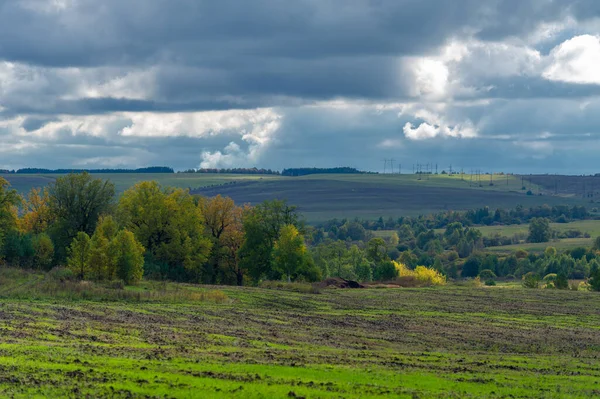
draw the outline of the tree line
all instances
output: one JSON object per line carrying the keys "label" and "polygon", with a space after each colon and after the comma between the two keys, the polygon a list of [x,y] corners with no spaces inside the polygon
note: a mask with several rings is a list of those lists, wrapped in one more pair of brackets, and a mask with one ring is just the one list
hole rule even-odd
{"label": "tree line", "polygon": [[[542,255],[518,250],[508,256],[485,252],[485,238],[476,227],[453,220],[441,231],[430,227],[445,220],[437,215],[396,219],[403,222],[385,236],[365,228],[361,221],[330,221],[319,226],[309,226],[302,221],[295,207],[279,200],[266,201],[254,206],[235,204],[232,199],[220,196],[209,198],[191,195],[188,190],[164,187],[153,181],[140,182],[116,198],[113,183],[85,173],[61,176],[44,189],[33,189],[24,198],[9,187],[5,179],[0,179],[0,260],[11,266],[46,270],[65,265],[79,278],[106,281],[118,279],[130,285],[143,278],[200,283],[243,285],[256,284],[264,280],[313,281],[334,277],[365,282],[412,278],[435,282],[456,278],[475,277],[484,272],[507,278],[521,278],[529,273],[538,275],[557,274],[562,278],[595,280],[600,260],[600,240],[591,248],[577,248],[561,252],[551,251]],[[527,240],[533,242],[548,242],[550,218],[531,219]],[[450,214],[470,222],[476,214],[485,215],[484,210]],[[516,211],[527,217],[541,211],[536,208]],[[551,212],[578,214],[579,210],[568,207]]]}
{"label": "tree line", "polygon": [[191,195],[187,190],[164,187],[153,181],[141,182],[130,188],[117,201],[114,186],[110,181],[96,178],[86,172],[59,177],[45,189],[33,189],[23,198],[10,188],[7,181],[0,178],[0,257],[4,263],[13,266],[48,270],[56,266],[66,265],[80,279],[108,280],[119,279],[130,285],[143,277],[180,281],[231,284],[250,284],[264,279],[319,280],[321,276],[308,252],[302,233],[303,226],[294,208],[281,201],[267,201],[254,207],[237,205],[228,197],[205,198]]}
{"label": "tree line", "polygon": [[190,169],[177,173],[190,173],[213,174],[235,174],[258,175],[280,175],[279,171],[275,170],[260,168],[252,167],[254,168],[210,168]]}
{"label": "tree line", "polygon": [[[493,210],[486,206],[476,209],[464,211],[446,211],[416,216],[404,216],[396,218],[389,217],[385,220],[382,216],[376,220],[366,220],[352,219],[369,231],[398,229],[403,225],[407,224],[412,227],[420,225],[428,229],[436,229],[445,228],[453,223],[460,223],[464,226],[479,226],[527,224],[534,218],[547,218],[550,222],[563,223],[579,220],[586,220],[592,217],[585,206],[575,205],[571,206],[565,205],[542,205],[525,208],[521,204],[512,209],[504,209],[500,208]],[[350,219],[332,219],[317,225],[329,231],[334,226],[338,228],[347,223]]]}
{"label": "tree line", "polygon": [[301,176],[315,174],[365,174],[369,172],[361,171],[355,168],[349,167],[335,167],[333,168],[290,168],[284,169],[281,173],[282,176]]}
{"label": "tree line", "polygon": [[0,170],[0,173],[9,174],[58,174],[81,173],[99,174],[122,173],[175,173],[173,169],[169,167],[153,166],[151,167],[133,169],[58,169],[32,168],[26,168],[15,170]]}

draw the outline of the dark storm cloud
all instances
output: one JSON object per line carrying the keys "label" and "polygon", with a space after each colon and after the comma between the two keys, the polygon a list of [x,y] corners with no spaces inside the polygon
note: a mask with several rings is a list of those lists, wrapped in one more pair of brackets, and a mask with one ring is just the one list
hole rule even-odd
{"label": "dark storm cloud", "polygon": [[[9,98],[0,98],[6,115],[25,114],[90,114],[120,111],[142,111],[161,112],[290,105],[290,99],[301,102],[345,97],[377,100],[403,100],[411,95],[407,82],[411,78],[398,62],[398,57],[429,54],[451,38],[462,38],[474,33],[482,38],[497,40],[530,32],[541,22],[558,21],[572,14],[584,20],[599,14],[594,1],[583,0],[570,3],[547,0],[377,0],[350,2],[343,0],[301,0],[290,2],[275,0],[237,1],[147,0],[67,0],[59,1],[31,0],[9,1],[0,1],[0,59],[46,68],[57,67],[114,67],[126,71],[133,68],[154,68],[152,100],[120,99],[119,95],[106,93],[105,98],[58,99],[73,93],[76,77],[62,76],[42,71],[35,73],[48,75],[33,88],[11,92]],[[538,88],[530,87],[524,95],[536,97]],[[104,82],[107,77],[90,77],[92,84]],[[510,90],[524,91],[510,86],[499,96],[511,96]],[[235,100],[222,100],[228,95]],[[545,95],[542,86],[539,96]]]}
{"label": "dark storm cloud", "polygon": [[[52,115],[57,114],[80,115],[90,115],[105,114],[115,112],[177,112],[196,111],[259,108],[264,101],[255,99],[251,102],[210,100],[185,102],[163,102],[105,97],[103,98],[86,98],[79,100],[58,100],[44,104],[20,104],[0,112],[0,117],[8,118],[21,114]],[[35,119],[31,121],[42,120],[50,121],[50,119]],[[27,130],[26,125],[22,126]]]}
{"label": "dark storm cloud", "polygon": [[[47,108],[45,102],[27,108],[30,101],[12,106],[14,113],[93,113],[142,110],[157,111],[243,108],[264,105],[278,106],[282,96],[311,100],[341,97],[379,99],[402,99],[409,95],[397,57],[430,53],[452,37],[461,38],[473,33],[496,40],[533,29],[538,22],[556,20],[572,13],[585,18],[593,16],[594,10],[583,12],[591,3],[584,1],[571,4],[547,0],[524,1],[436,0],[377,0],[353,2],[342,0],[301,0],[290,2],[275,0],[238,1],[147,0],[67,0],[55,2],[40,0],[23,0],[0,2],[0,59],[45,67],[102,67],[137,68],[154,67],[156,71],[156,101],[131,101],[96,99],[75,104],[67,101],[52,101]],[[50,76],[41,95],[57,96],[61,91],[68,93],[69,78]],[[213,97],[232,96],[245,98],[242,104],[213,101]]]}
{"label": "dark storm cloud", "polygon": [[[489,86],[485,91],[480,93],[480,97],[487,98],[510,99],[536,99],[559,98],[569,99],[570,98],[581,98],[592,97],[600,95],[600,85],[592,84],[575,84],[556,81],[550,81],[540,77],[530,76],[510,76],[512,77],[479,79],[479,84]],[[467,84],[472,82],[467,80]]]}
{"label": "dark storm cloud", "polygon": [[115,64],[155,63],[164,58],[184,62],[190,59],[196,65],[200,59],[214,60],[234,57],[240,59],[247,55],[301,58],[318,58],[343,55],[417,53],[443,42],[446,38],[478,20],[487,7],[474,0],[437,1],[389,0],[350,2],[342,0],[303,0],[284,2],[276,0],[240,1],[235,0],[213,1],[179,0],[131,1],[107,0],[100,2],[92,0],[64,1],[64,7],[52,6],[52,2],[23,1],[4,1],[0,10],[0,53],[4,59],[41,65],[64,66],[85,66]]}
{"label": "dark storm cloud", "polygon": [[34,131],[39,129],[44,126],[48,123],[57,120],[56,118],[42,118],[28,117],[22,122],[21,126],[28,132]]}
{"label": "dark storm cloud", "polygon": [[[407,165],[424,161],[456,166],[500,168],[509,165],[536,170],[547,164],[565,168],[595,158],[600,122],[600,85],[564,83],[542,77],[552,48],[575,35],[589,33],[583,26],[600,15],[597,0],[361,0],[256,0],[252,1],[146,0],[0,0],[0,165],[52,167],[84,165],[88,167],[170,165],[181,170],[199,165],[203,153],[223,153],[231,141],[243,156],[255,145],[266,147],[259,159],[241,157],[239,166],[271,167],[347,165],[380,171],[383,157],[394,157]],[[220,129],[220,121],[191,123],[180,128],[176,120],[154,120],[128,136],[122,132],[135,123],[130,113],[168,113],[217,110],[246,110],[272,106],[280,117],[275,133],[260,135],[270,127],[257,116],[243,116],[249,121]],[[438,125],[426,118],[428,112],[451,127],[468,121],[477,129],[478,139],[463,139],[439,136],[428,140],[408,140],[403,133],[405,123]],[[434,77],[417,75],[408,57],[440,56],[445,43],[480,41],[461,61],[450,57]],[[561,23],[575,17],[576,23],[533,45],[527,39],[542,23]],[[376,102],[412,103],[419,112],[400,112],[396,107],[380,112],[371,106]],[[313,104],[335,99],[360,101],[364,106],[338,107]]]}

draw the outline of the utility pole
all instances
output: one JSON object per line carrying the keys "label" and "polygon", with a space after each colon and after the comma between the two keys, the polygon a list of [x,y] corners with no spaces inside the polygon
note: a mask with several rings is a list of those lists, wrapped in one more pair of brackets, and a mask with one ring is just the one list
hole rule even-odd
{"label": "utility pole", "polygon": [[391,173],[394,174],[394,168],[393,164],[395,161],[395,159],[391,158],[393,159],[388,160],[390,161]]}

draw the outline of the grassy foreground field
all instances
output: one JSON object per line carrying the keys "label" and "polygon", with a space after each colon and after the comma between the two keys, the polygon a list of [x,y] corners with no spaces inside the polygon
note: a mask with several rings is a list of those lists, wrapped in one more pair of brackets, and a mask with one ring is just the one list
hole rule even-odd
{"label": "grassy foreground field", "polygon": [[[15,289],[0,284],[0,396],[7,397],[205,397],[272,398],[277,397],[338,398],[396,397],[401,398],[532,398],[591,398],[600,396],[600,295],[595,293],[498,287],[477,288],[452,286],[422,289],[328,290],[316,294],[248,288],[217,287],[226,295],[198,297],[191,294],[207,290],[196,286],[164,286],[165,293],[177,289],[180,295],[148,296],[118,301],[52,299],[34,288],[44,277],[24,279]],[[141,293],[153,287],[146,283],[132,291]]]}
{"label": "grassy foreground field", "polygon": [[[298,177],[286,177],[271,175],[181,174],[94,174],[100,178],[109,179],[115,183],[117,192],[121,193],[139,181],[155,180],[166,186],[191,188],[194,193],[211,197],[220,194],[229,196],[239,203],[255,203],[275,199],[287,199],[290,204],[297,205],[299,210],[309,222],[317,222],[335,218],[356,218],[371,219],[426,214],[446,210],[464,210],[477,208],[484,204],[492,208],[513,208],[520,204],[526,207],[548,204],[588,204],[584,199],[556,196],[528,196],[521,188],[521,180],[514,176],[493,176],[494,185],[489,186],[489,176],[483,176],[480,184],[475,184],[469,175],[462,176],[434,175],[428,177],[416,175],[378,175],[374,174],[354,175],[313,175]],[[13,174],[4,176],[20,193],[25,193],[33,187],[43,186],[53,181],[57,175],[37,175]],[[530,187],[536,192],[536,187]]]}

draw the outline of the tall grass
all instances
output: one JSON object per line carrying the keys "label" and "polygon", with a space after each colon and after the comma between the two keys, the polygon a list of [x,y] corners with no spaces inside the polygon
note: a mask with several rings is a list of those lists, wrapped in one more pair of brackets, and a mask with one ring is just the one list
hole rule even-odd
{"label": "tall grass", "polygon": [[259,286],[260,288],[280,290],[287,291],[310,294],[320,294],[321,292],[320,287],[316,284],[305,283],[297,282],[291,282],[291,283],[280,281],[263,281]]}
{"label": "tall grass", "polygon": [[228,297],[225,293],[219,290],[199,290],[195,287],[183,286],[176,284],[147,282],[143,287],[127,288],[120,282],[97,283],[88,281],[80,281],[73,279],[71,274],[59,268],[47,273],[35,272],[9,268],[1,268],[0,273],[0,298],[9,299],[45,299],[76,300],[111,301],[142,302],[202,302],[206,301],[220,303],[227,301]]}

